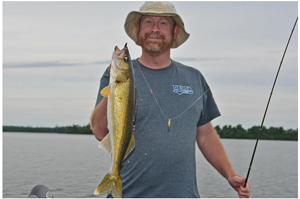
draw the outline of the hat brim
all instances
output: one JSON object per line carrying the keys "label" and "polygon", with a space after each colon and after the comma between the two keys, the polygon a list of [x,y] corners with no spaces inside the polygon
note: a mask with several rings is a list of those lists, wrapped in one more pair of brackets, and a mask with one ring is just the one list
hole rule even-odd
{"label": "hat brim", "polygon": [[138,39],[136,29],[136,24],[140,22],[139,21],[142,16],[142,15],[159,16],[171,17],[175,20],[176,24],[179,28],[177,39],[173,41],[171,48],[176,48],[186,41],[189,38],[190,34],[186,32],[185,27],[184,29],[184,24],[181,18],[178,14],[172,13],[167,13],[151,12],[135,11],[131,11],[127,16],[124,26],[126,32],[129,37],[138,45]]}

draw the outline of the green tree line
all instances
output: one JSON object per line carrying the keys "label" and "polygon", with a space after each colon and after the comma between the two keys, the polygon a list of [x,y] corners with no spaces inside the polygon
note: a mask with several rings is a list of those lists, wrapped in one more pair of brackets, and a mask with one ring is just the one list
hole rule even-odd
{"label": "green tree line", "polygon": [[78,134],[92,134],[92,129],[91,131],[90,126],[89,124],[85,126],[75,125],[71,126],[59,127],[57,126],[53,128],[49,127],[35,127],[27,126],[29,127],[17,126],[3,126],[3,132],[29,132],[48,133],[59,133]]}
{"label": "green tree line", "polygon": [[[246,130],[240,124],[233,128],[230,124],[229,126],[226,125],[221,128],[220,126],[216,126],[215,128],[220,137],[220,138],[224,138],[245,139],[257,139],[258,134],[260,129],[260,126],[254,126]],[[298,140],[298,129],[295,130],[293,129],[284,130],[283,127],[273,127],[267,128],[263,126],[260,137],[260,139],[265,140]]]}
{"label": "green tree line", "polygon": [[[90,124],[81,126],[79,125],[60,127],[57,126],[53,128],[49,127],[35,127],[27,126],[29,127],[17,126],[3,126],[3,132],[37,132],[41,133],[45,132],[50,133],[57,133],[80,134],[93,134],[90,128]],[[260,126],[254,126],[246,130],[240,124],[234,127],[230,125],[226,125],[221,128],[218,124],[215,128],[220,137],[221,138],[244,139],[256,139],[259,132]],[[263,127],[260,139],[267,140],[298,140],[298,129],[294,130],[295,129],[288,129],[286,130],[281,127],[271,127],[269,128]]]}
{"label": "green tree line", "polygon": [[29,126],[25,127],[21,126],[3,126],[3,132],[30,132],[47,133],[67,133],[69,127],[59,127],[57,126],[53,128],[51,127],[33,127]]}

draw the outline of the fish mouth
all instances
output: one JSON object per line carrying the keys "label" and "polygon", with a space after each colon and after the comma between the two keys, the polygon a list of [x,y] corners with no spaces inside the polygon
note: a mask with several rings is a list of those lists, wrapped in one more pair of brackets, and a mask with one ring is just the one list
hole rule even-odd
{"label": "fish mouth", "polygon": [[127,43],[123,46],[125,47],[121,50],[117,47],[119,46],[115,46],[114,51],[112,57],[112,65],[116,72],[117,71],[122,72],[126,72],[130,69],[122,67],[122,63],[120,63],[124,61],[126,62],[130,59],[129,56],[128,50]]}
{"label": "fish mouth", "polygon": [[114,53],[119,54],[123,53],[124,51],[124,53],[128,50],[127,43],[125,43],[124,47],[121,51],[118,47],[119,46],[115,46]]}
{"label": "fish mouth", "polygon": [[115,46],[114,52],[116,53],[120,53],[122,51],[117,47],[119,46]]}
{"label": "fish mouth", "polygon": [[115,46],[115,49],[113,55],[112,60],[122,60],[124,56],[124,54],[129,54],[125,52],[127,52],[127,42],[122,50],[121,50],[117,47],[119,46]]}

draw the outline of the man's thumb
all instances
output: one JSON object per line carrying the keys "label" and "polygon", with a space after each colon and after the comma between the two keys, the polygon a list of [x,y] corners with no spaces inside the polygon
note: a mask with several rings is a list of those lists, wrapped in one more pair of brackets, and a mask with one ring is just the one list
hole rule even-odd
{"label": "man's thumb", "polygon": [[235,180],[239,183],[244,183],[246,178],[241,176],[235,176]]}

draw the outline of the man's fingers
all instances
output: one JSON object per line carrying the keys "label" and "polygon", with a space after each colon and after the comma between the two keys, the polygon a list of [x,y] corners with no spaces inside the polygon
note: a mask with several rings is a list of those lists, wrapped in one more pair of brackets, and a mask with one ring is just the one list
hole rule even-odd
{"label": "man's fingers", "polygon": [[240,198],[249,198],[250,197],[250,193],[251,185],[247,183],[247,186],[245,188],[242,186],[241,185],[238,193],[238,194]]}

